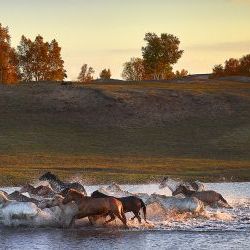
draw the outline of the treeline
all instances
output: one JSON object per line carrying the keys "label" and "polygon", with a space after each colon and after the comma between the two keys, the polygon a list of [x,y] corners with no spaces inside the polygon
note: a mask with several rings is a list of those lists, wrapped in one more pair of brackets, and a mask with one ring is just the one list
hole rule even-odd
{"label": "treeline", "polygon": [[235,76],[239,75],[242,76],[246,76],[250,77],[250,54],[244,56],[239,59],[231,58],[225,61],[224,66],[222,64],[216,65],[214,66],[212,76],[215,77],[231,76]]}
{"label": "treeline", "polygon": [[[142,58],[131,58],[130,61],[124,63],[123,67],[122,78],[128,81],[156,80],[166,80],[170,79],[183,77],[188,75],[188,71],[184,69],[174,72],[173,67],[181,57],[184,51],[179,49],[180,41],[177,37],[171,34],[162,33],[159,37],[154,33],[146,33],[144,40],[146,41],[146,46],[142,48]],[[78,80],[82,82],[89,82],[93,79],[94,69],[86,64],[84,64],[79,75]],[[106,79],[110,79],[111,73],[109,69],[108,70],[104,69],[100,74],[100,78],[104,80]]]}
{"label": "treeline", "polygon": [[[0,83],[11,83],[37,81],[63,81],[67,76],[61,54],[61,48],[55,38],[50,42],[44,41],[43,37],[39,34],[33,41],[23,35],[17,48],[12,48],[8,27],[3,27],[0,22]],[[184,51],[179,49],[180,41],[175,35],[163,33],[159,37],[154,33],[146,33],[145,38],[146,46],[142,48],[142,58],[132,58],[124,64],[122,76],[125,80],[133,81],[152,80],[162,80],[176,78],[185,76],[189,73],[185,70],[173,72],[173,66],[181,57]],[[84,63],[77,79],[81,83],[87,83],[93,81],[95,71],[92,67]],[[111,77],[111,70],[105,68],[100,72],[99,76],[101,80],[109,80]]]}

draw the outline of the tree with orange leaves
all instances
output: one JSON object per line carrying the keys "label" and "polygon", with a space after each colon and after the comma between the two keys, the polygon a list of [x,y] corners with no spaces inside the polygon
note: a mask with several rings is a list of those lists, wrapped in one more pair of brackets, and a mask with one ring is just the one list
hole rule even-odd
{"label": "tree with orange leaves", "polygon": [[0,83],[14,83],[18,82],[19,78],[18,62],[16,53],[15,49],[11,47],[11,39],[9,34],[8,27],[3,27],[1,23],[0,24]]}

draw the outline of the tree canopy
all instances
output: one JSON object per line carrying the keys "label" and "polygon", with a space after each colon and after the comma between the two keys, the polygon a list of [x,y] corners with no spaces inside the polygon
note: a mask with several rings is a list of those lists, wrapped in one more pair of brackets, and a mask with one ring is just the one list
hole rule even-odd
{"label": "tree canopy", "polygon": [[110,69],[106,69],[106,68],[102,70],[100,74],[100,78],[103,80],[109,80],[111,77],[111,73]]}
{"label": "tree canopy", "polygon": [[130,61],[124,63],[124,68],[122,74],[123,79],[127,80],[128,81],[140,81],[145,79],[145,73],[144,60],[140,58],[131,58]]}
{"label": "tree canopy", "polygon": [[88,83],[92,81],[93,79],[93,75],[95,72],[93,68],[92,67],[88,67],[88,65],[87,64],[83,64],[83,67],[82,65],[81,70],[78,77],[78,81],[82,83]]}
{"label": "tree canopy", "polygon": [[11,47],[11,38],[9,34],[8,27],[3,27],[1,23],[0,24],[0,83],[14,83],[18,81],[19,77],[18,62],[15,49]]}
{"label": "tree canopy", "polygon": [[22,79],[25,81],[33,81],[31,80],[40,81],[62,81],[66,76],[66,72],[64,69],[64,62],[61,57],[61,47],[59,47],[58,43],[55,39],[50,42],[44,42],[42,35],[38,35],[33,42],[24,36],[22,36],[19,46],[17,48],[17,52]]}
{"label": "tree canopy", "polygon": [[172,69],[172,65],[176,63],[181,57],[184,51],[179,49],[180,41],[177,37],[171,34],[163,33],[159,36],[154,33],[146,33],[144,40],[147,42],[146,46],[142,48],[142,55],[144,60],[145,68],[147,75],[152,79],[158,80],[161,79],[166,79]]}
{"label": "tree canopy", "polygon": [[225,61],[225,66],[221,65],[223,64],[216,65],[214,66],[212,75],[214,76],[212,77],[231,76],[233,75],[250,76],[250,54],[243,56],[239,59],[231,58]]}

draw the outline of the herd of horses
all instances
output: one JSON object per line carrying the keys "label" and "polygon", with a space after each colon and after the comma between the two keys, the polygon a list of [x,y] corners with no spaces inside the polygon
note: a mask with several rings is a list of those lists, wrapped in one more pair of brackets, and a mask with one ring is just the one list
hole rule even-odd
{"label": "herd of horses", "polygon": [[[98,218],[105,218],[105,223],[109,223],[117,218],[121,221],[123,225],[127,228],[127,220],[125,214],[129,212],[133,213],[133,219],[137,218],[138,222],[141,224],[142,220],[140,211],[142,211],[144,220],[147,224],[147,210],[146,205],[140,197],[134,195],[123,197],[116,197],[105,194],[97,190],[92,193],[91,196],[88,196],[84,186],[77,182],[71,183],[63,182],[55,175],[50,172],[47,172],[38,179],[41,181],[46,181],[51,185],[47,186],[41,186],[35,187],[29,184],[24,185],[20,190],[9,194],[3,191],[0,191],[0,209],[8,205],[11,201],[22,202],[29,202],[35,204],[40,209],[59,207],[61,212],[61,216],[64,220],[63,226],[68,227],[73,226],[76,220],[88,217],[90,223],[93,224]],[[172,192],[173,196],[182,195],[185,197],[193,197],[206,205],[213,206],[221,203],[226,207],[230,207],[227,201],[219,193],[210,190],[206,191],[202,183],[196,182],[181,183],[181,184],[172,183],[169,178],[165,177],[160,184],[160,188],[168,187]],[[107,216],[111,217],[106,221]],[[43,197],[38,200],[37,197]],[[25,193],[29,193],[28,197]]]}

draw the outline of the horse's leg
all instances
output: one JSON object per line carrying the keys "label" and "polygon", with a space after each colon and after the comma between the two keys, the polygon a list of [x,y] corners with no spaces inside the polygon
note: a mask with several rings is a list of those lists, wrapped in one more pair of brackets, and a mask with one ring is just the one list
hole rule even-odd
{"label": "horse's leg", "polygon": [[138,212],[136,212],[138,213],[134,212],[135,216],[140,224],[141,224],[141,218]]}
{"label": "horse's leg", "polygon": [[123,211],[123,208],[121,211],[117,211],[115,214],[122,222],[124,224],[125,228],[128,228],[127,224],[127,220],[125,215]]}
{"label": "horse's leg", "polygon": [[77,216],[74,216],[71,221],[69,225],[70,228],[74,228],[75,224],[75,220]]}

